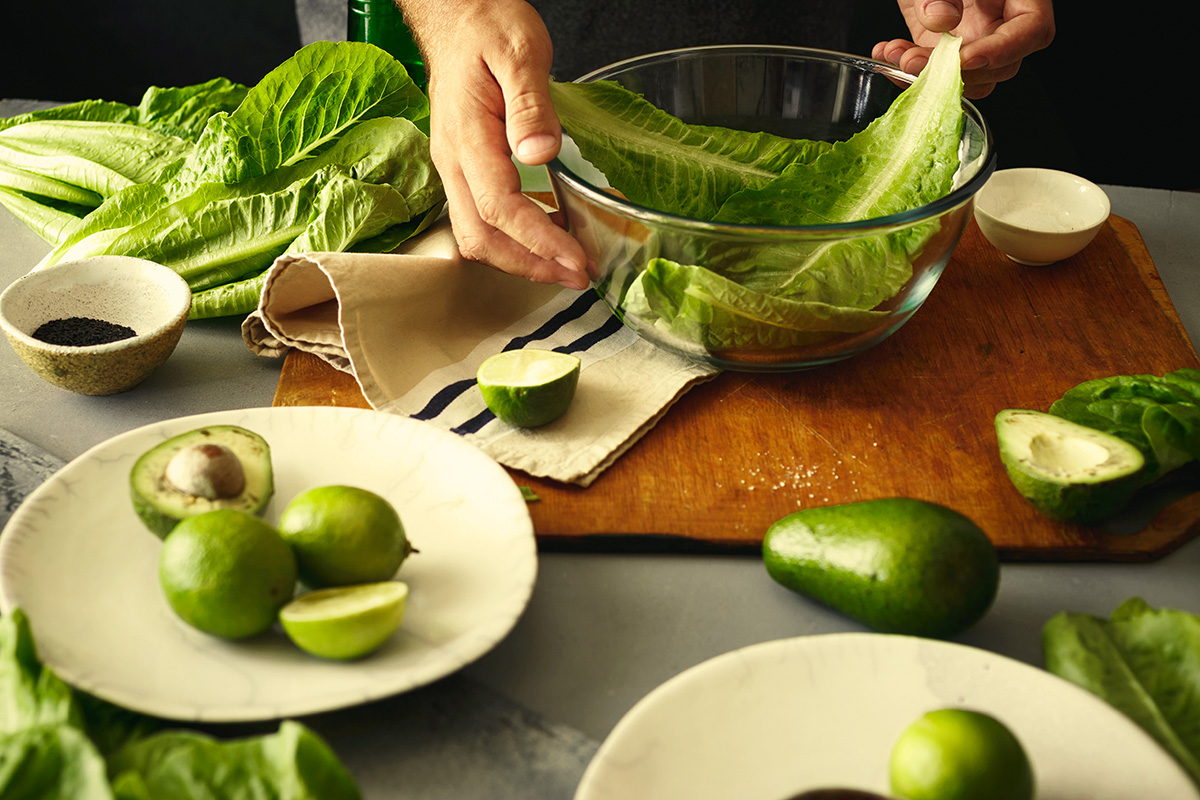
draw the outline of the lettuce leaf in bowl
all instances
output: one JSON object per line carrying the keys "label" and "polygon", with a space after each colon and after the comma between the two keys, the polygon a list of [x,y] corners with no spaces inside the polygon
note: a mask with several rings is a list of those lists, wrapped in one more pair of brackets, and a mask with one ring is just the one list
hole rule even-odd
{"label": "lettuce leaf in bowl", "polygon": [[[686,124],[612,81],[552,85],[552,95],[565,131],[611,185],[634,203],[691,219],[753,226],[829,226],[901,214],[949,194],[960,166],[959,146],[963,127],[962,84],[959,56],[961,38],[944,35],[920,76],[894,100],[886,112],[847,140],[832,142],[784,139],[770,134]],[[902,224],[880,233],[853,238],[836,235],[746,247],[736,242],[672,243],[665,234],[645,247],[645,268],[627,285],[620,301],[621,313],[678,340],[707,348],[724,349],[751,342],[763,347],[793,347],[880,325],[890,312],[871,312],[897,295],[913,277],[913,264],[942,226],[937,219],[918,224]]]}

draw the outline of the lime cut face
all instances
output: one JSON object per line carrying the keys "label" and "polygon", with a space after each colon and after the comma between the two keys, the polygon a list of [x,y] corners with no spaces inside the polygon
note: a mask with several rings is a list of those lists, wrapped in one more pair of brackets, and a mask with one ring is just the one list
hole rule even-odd
{"label": "lime cut face", "polygon": [[581,367],[580,358],[570,354],[536,349],[520,349],[501,353],[490,357],[482,363],[477,373],[477,383],[487,407],[502,421],[518,427],[539,427],[554,421],[566,413],[575,395]]}
{"label": "lime cut face", "polygon": [[892,751],[889,769],[892,795],[909,800],[1032,800],[1034,793],[1034,777],[1031,763],[1020,742],[1007,726],[993,716],[968,709],[947,708],[929,712],[914,722],[901,734]]}
{"label": "lime cut face", "polygon": [[400,627],[407,609],[408,585],[396,580],[317,590],[301,595],[282,608],[278,617],[284,631],[299,648],[318,657],[336,660],[349,660],[363,657],[382,646]]}

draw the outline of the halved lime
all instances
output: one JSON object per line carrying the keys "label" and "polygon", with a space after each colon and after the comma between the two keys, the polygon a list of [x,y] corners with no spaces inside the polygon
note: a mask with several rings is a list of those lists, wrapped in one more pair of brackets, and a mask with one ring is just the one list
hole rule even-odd
{"label": "halved lime", "polygon": [[482,363],[477,373],[477,383],[487,406],[498,418],[511,425],[522,427],[538,427],[556,420],[566,412],[573,399],[578,382],[581,364],[580,359],[574,355],[538,349],[520,349],[501,353],[490,357]]}
{"label": "halved lime", "polygon": [[318,590],[302,594],[283,607],[279,614],[280,623],[291,640],[304,651],[322,658],[344,660],[359,658],[377,649],[393,635],[400,626],[405,613],[408,591],[407,584],[396,581],[383,581]]}

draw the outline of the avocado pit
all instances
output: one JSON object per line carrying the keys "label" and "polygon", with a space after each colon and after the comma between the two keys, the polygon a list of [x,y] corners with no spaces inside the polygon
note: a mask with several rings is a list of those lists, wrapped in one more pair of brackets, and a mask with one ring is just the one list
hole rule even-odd
{"label": "avocado pit", "polygon": [[181,492],[211,500],[234,497],[244,490],[246,482],[244,469],[240,460],[231,449],[217,443],[207,442],[180,449],[169,461],[165,470],[165,478],[170,485]]}

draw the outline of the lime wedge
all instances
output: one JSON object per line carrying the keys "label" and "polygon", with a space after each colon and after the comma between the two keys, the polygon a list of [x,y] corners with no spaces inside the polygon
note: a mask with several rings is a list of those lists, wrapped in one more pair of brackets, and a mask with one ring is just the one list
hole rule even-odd
{"label": "lime wedge", "polygon": [[408,585],[395,580],[322,589],[300,595],[282,608],[279,614],[280,623],[289,637],[300,649],[322,658],[344,660],[359,658],[377,649],[393,635],[403,621],[408,593]]}
{"label": "lime wedge", "polygon": [[578,382],[580,370],[580,359],[574,355],[537,349],[524,349],[504,352],[490,357],[482,363],[477,373],[477,383],[487,406],[498,418],[511,425],[522,427],[536,427],[550,423],[563,415],[572,402]]}

